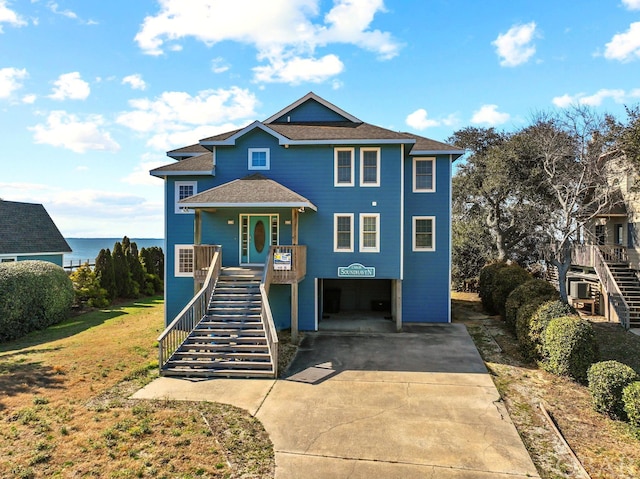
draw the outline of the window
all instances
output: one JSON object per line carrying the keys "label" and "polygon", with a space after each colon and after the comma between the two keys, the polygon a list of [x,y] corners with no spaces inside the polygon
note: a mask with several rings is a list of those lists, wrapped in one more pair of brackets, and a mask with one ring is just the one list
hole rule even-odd
{"label": "window", "polygon": [[0,259],[0,263],[4,263],[15,262],[17,261],[17,257],[3,257],[1,258]]}
{"label": "window", "polygon": [[380,169],[379,165],[380,153],[380,148],[360,148],[360,186],[366,187],[369,186],[380,186]]}
{"label": "window", "polygon": [[197,182],[175,181],[175,213],[183,214],[184,213],[193,213],[193,210],[183,207],[178,204],[179,201],[194,195],[197,193]]}
{"label": "window", "polygon": [[192,245],[175,245],[175,277],[192,277],[194,270],[194,250]]}
{"label": "window", "polygon": [[413,192],[435,192],[435,158],[414,158],[413,165]]}
{"label": "window", "polygon": [[353,214],[347,213],[338,213],[334,215],[334,252],[353,252]]}
{"label": "window", "polygon": [[248,170],[270,170],[270,150],[267,148],[248,148]]}
{"label": "window", "polygon": [[360,244],[359,246],[360,252],[380,252],[379,235],[380,230],[379,225],[379,214],[362,213],[359,218],[360,222]]}
{"label": "window", "polygon": [[413,217],[413,251],[435,251],[435,217],[425,216]]}
{"label": "window", "polygon": [[354,148],[338,148],[334,150],[335,173],[334,174],[334,186],[354,186]]}

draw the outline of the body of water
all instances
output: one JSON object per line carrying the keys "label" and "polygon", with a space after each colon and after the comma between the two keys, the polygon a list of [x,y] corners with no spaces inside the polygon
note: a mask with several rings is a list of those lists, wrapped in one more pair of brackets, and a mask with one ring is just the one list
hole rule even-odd
{"label": "body of water", "polygon": [[[122,238],[65,238],[67,242],[73,251],[64,255],[64,265],[83,263],[89,261],[90,264],[93,264],[101,249],[110,249],[113,253],[114,244],[118,241],[122,242]],[[135,242],[138,246],[138,250],[154,246],[158,246],[164,250],[164,239],[142,238],[143,239],[131,238],[131,242]]]}

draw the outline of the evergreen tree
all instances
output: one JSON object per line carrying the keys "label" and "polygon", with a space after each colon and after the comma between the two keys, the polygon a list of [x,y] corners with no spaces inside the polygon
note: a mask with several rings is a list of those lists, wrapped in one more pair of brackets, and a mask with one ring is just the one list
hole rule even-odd
{"label": "evergreen tree", "polygon": [[133,283],[133,297],[137,297],[142,292],[146,291],[146,274],[141,262],[136,242],[131,242],[126,254]]}
{"label": "evergreen tree", "polygon": [[156,246],[148,248],[141,248],[140,254],[143,265],[147,273],[158,276],[162,281],[164,278],[164,254],[162,248]]}
{"label": "evergreen tree", "polygon": [[116,242],[114,246],[113,256],[113,263],[116,288],[116,296],[122,298],[131,297],[133,292],[133,286],[129,266],[122,243]]}
{"label": "evergreen tree", "polygon": [[116,297],[117,291],[114,270],[113,259],[110,250],[108,249],[101,249],[95,261],[95,271],[100,287],[106,290],[108,298],[112,299]]}

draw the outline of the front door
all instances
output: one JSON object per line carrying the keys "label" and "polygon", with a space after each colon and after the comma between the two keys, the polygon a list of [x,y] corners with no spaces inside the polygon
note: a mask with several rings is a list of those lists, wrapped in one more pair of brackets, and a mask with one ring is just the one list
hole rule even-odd
{"label": "front door", "polygon": [[271,227],[270,216],[253,216],[249,216],[249,225],[248,258],[248,263],[255,264],[263,264],[266,260],[271,244]]}

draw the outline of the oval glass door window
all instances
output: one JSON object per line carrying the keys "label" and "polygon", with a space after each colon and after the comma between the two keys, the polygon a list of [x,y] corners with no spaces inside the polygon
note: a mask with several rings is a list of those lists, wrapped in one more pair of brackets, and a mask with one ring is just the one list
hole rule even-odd
{"label": "oval glass door window", "polygon": [[263,221],[259,220],[255,225],[253,235],[254,245],[257,252],[260,253],[262,252],[265,246],[265,227]]}

